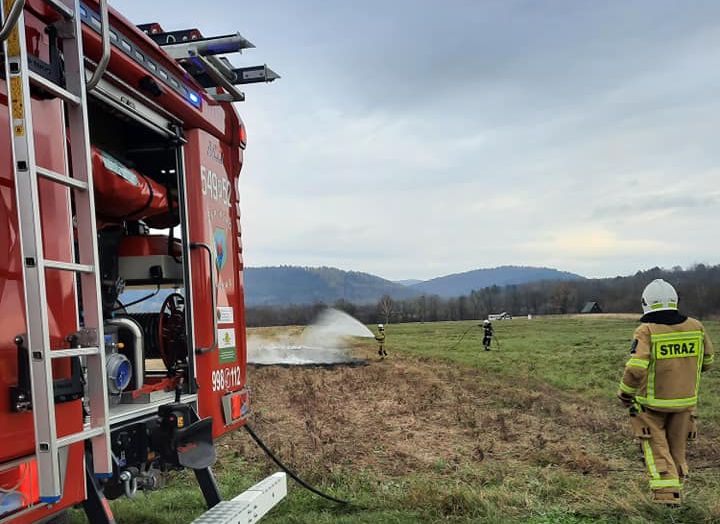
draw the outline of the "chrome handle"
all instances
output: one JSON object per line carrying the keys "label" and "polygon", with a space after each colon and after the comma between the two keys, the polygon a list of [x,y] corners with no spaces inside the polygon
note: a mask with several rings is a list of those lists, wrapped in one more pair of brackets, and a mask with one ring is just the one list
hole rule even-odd
{"label": "chrome handle", "polygon": [[102,40],[102,54],[96,68],[91,77],[87,82],[87,91],[91,90],[96,87],[102,77],[105,73],[111,56],[110,33],[108,5],[107,0],[99,0],[101,27],[100,31]]}

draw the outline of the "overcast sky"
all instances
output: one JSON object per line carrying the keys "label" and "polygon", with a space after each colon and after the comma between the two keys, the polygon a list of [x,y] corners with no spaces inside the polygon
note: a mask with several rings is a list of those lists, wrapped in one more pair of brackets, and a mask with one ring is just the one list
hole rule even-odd
{"label": "overcast sky", "polygon": [[629,274],[644,267],[720,263],[720,145],[720,2],[643,0],[489,1],[263,1],[209,0],[202,2],[114,0],[110,3],[136,23],[160,21],[166,30],[196,27],[207,35],[239,31],[258,47],[232,59],[239,66],[266,63],[283,77],[272,84],[246,86],[247,102],[237,105],[250,134],[241,184],[246,265],[325,265],[374,273],[390,279],[421,278],[504,264],[549,266],[590,276]]}

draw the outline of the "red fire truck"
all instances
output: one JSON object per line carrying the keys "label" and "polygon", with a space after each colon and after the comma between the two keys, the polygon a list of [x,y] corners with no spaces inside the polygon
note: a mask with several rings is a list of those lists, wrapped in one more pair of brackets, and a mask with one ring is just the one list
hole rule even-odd
{"label": "red fire truck", "polygon": [[285,474],[273,475],[232,500],[222,502],[211,468],[216,459],[214,439],[241,427],[248,416],[242,250],[238,186],[247,134],[232,104],[245,98],[238,85],[273,80],[279,77],[265,66],[235,68],[224,55],[254,47],[239,34],[206,38],[196,29],[166,32],[156,23],[137,27],[107,6],[106,0],[3,0],[1,34],[5,66],[1,85],[0,163],[0,424],[0,522],[24,523],[53,520],[72,506],[82,505],[91,523],[115,522],[107,500],[161,488],[167,471],[192,468],[210,510],[197,522],[254,522],[286,494]]}

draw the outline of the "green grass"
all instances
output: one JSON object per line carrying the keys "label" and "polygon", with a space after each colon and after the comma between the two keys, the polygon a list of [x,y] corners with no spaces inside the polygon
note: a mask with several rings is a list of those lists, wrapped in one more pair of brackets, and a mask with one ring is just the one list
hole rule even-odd
{"label": "green grass", "polygon": [[[494,322],[495,340],[489,353],[482,350],[482,328],[476,327],[478,322],[449,322],[391,325],[388,329],[387,347],[392,351],[398,351],[478,368],[493,375],[522,380],[537,380],[565,391],[597,399],[613,401],[623,367],[628,358],[633,332],[638,323],[630,319],[581,317],[552,317],[535,317],[531,322],[524,319]],[[720,382],[712,372],[703,378],[701,400],[703,418],[713,426],[720,426]],[[713,321],[705,323],[712,340],[720,342],[720,323]]]}
{"label": "green grass", "polygon": [[[532,456],[454,464],[438,460],[431,471],[423,470],[397,478],[373,469],[358,470],[347,464],[330,470],[300,471],[334,495],[352,497],[354,505],[342,508],[318,498],[290,483],[290,495],[263,522],[272,523],[373,523],[458,522],[558,524],[585,523],[720,522],[720,468],[695,471],[686,494],[686,505],[677,511],[651,505],[641,465],[630,460],[634,453],[632,440],[607,427],[583,433],[588,442],[578,444],[571,431],[567,436],[568,445],[579,446],[616,462],[628,463],[630,471],[600,475],[583,473],[563,466],[548,449],[540,449]],[[621,419],[625,416],[614,397],[636,322],[628,319],[581,317],[540,317],[531,321],[521,320],[494,322],[497,345],[489,352],[481,351],[482,330],[475,321],[388,325],[386,345],[392,359],[435,366],[448,363],[476,376],[478,380],[500,384],[508,391],[556,395],[560,400],[586,406],[602,420]],[[191,474],[178,474],[164,491],[131,499],[111,503],[121,523],[156,523],[187,522],[203,511],[201,497]],[[251,462],[227,452],[216,469],[223,492],[229,496],[240,492],[276,468],[262,462]],[[697,449],[709,454],[720,433],[720,374],[710,372],[704,376],[701,391],[701,441]],[[536,405],[529,407],[523,398],[501,395],[487,400],[505,417],[530,409],[547,411],[548,418],[556,416],[552,406]],[[707,328],[715,340],[720,340],[720,324],[708,321]],[[691,453],[690,465],[708,461]],[[720,462],[720,454],[714,452],[714,462]],[[78,512],[73,519],[83,522]]]}

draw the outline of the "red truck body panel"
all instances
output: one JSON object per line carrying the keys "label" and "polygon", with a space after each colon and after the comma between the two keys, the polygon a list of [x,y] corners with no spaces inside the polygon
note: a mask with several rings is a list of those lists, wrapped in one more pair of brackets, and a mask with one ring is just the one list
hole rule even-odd
{"label": "red truck body panel", "polygon": [[204,243],[214,250],[215,268],[208,268],[208,256],[204,250],[196,250],[192,253],[191,264],[193,279],[193,299],[196,347],[208,348],[214,344],[214,330],[212,290],[210,286],[210,271],[216,271],[217,305],[214,314],[218,316],[217,350],[205,352],[197,356],[197,378],[199,389],[199,409],[201,417],[213,416],[213,435],[217,436],[238,426],[241,420],[228,424],[222,411],[221,399],[224,394],[244,389],[246,382],[246,362],[244,298],[236,277],[241,270],[236,188],[239,171],[238,149],[230,147],[203,130],[192,130],[187,133],[188,142],[185,147],[189,221],[191,243]]}
{"label": "red truck body panel", "polygon": [[[144,33],[112,9],[109,24],[123,37],[140,46],[144,54],[172,72],[201,97],[200,107],[196,107],[168,86],[153,101],[181,121],[187,142],[184,147],[185,175],[190,242],[206,243],[213,251],[216,268],[210,268],[205,250],[197,249],[191,252],[192,289],[195,346],[210,349],[196,356],[199,416],[213,418],[213,436],[217,437],[242,425],[248,413],[249,402],[246,390],[246,348],[241,234],[239,221],[238,180],[243,161],[240,143],[241,121],[231,103],[215,103],[184,70]],[[11,410],[8,391],[18,380],[18,348],[13,340],[26,331],[20,245],[12,160],[9,116],[5,82],[0,82],[0,194],[0,333],[0,464],[33,454],[35,450],[32,412],[16,413]],[[46,256],[55,260],[72,261],[73,242],[69,191],[48,181],[39,180],[44,249]],[[60,100],[35,100],[32,105],[34,135],[38,165],[68,175],[64,122]],[[71,273],[47,270],[48,305],[53,348],[67,348],[65,337],[78,329],[77,301],[74,277]],[[81,502],[86,498],[83,442],[70,446],[63,499],[50,509],[43,507],[16,517],[12,523],[32,522]],[[39,0],[28,0],[25,15],[30,53],[48,62],[48,39],[43,30],[45,23],[57,19],[56,13]],[[148,71],[114,45],[107,71],[136,89]],[[22,481],[29,486],[23,492],[37,502],[36,470],[32,461],[23,466],[0,472],[0,487],[8,489]],[[80,431],[83,423],[81,400],[56,405],[58,437]],[[100,56],[101,41],[97,32],[84,23],[82,35],[86,56],[97,63]],[[61,360],[54,364],[56,377],[69,375],[69,362]],[[211,271],[217,276],[217,308],[212,307]],[[233,397],[229,419],[222,402]],[[84,3],[91,10],[97,10],[98,2],[90,0]]]}

